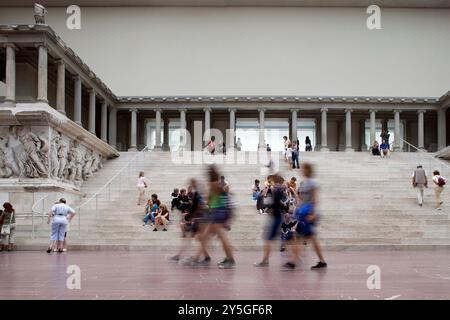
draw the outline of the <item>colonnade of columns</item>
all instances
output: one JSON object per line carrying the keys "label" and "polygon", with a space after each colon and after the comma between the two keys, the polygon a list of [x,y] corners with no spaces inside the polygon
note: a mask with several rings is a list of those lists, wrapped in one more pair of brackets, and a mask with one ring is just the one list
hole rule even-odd
{"label": "colonnade of columns", "polygon": [[[352,144],[352,117],[353,109],[344,109],[345,115],[345,152],[351,152],[355,150]],[[327,119],[329,108],[321,108],[321,128],[320,132],[321,136],[321,151],[328,151],[328,133],[327,131],[328,123]],[[401,150],[403,143],[400,132],[400,118],[401,110],[393,109],[395,139],[393,144],[394,150]],[[266,149],[265,134],[265,116],[266,108],[262,107],[257,109],[259,116],[259,137],[258,148],[262,149]],[[155,149],[163,149],[167,150],[168,146],[162,146],[161,135],[162,109],[155,109],[156,133]],[[445,112],[439,109],[438,114],[438,147],[441,148],[445,145]],[[130,150],[136,150],[137,126],[137,109],[130,109],[131,115],[131,129]],[[426,110],[417,110],[418,124],[418,148],[424,149],[424,115]],[[368,110],[370,127],[370,140],[372,144],[377,139],[376,134],[376,116],[377,110],[372,109]],[[291,109],[291,138],[293,141],[297,140],[298,116],[299,109]],[[203,109],[204,115],[204,129],[205,135],[211,128],[211,108],[208,107]],[[237,108],[229,108],[229,128],[233,134],[236,129],[236,116]],[[186,129],[186,108],[182,108],[178,110],[180,113],[180,129]],[[164,143],[167,144],[168,140],[168,119],[164,119]],[[227,148],[234,148],[234,133],[227,143]],[[186,137],[181,137],[181,140],[185,142]],[[205,136],[205,140],[210,138]]]}
{"label": "colonnade of columns", "polygon": [[[6,105],[14,107],[16,103],[16,52],[17,48],[14,43],[6,43],[4,46],[6,50],[6,57],[5,80],[6,89],[5,100]],[[48,103],[48,49],[46,44],[41,43],[36,44],[38,54],[37,77],[37,89],[36,102]],[[101,109],[101,133],[99,138],[115,147],[117,134],[116,131],[117,125],[116,108],[110,107],[110,115],[108,120],[108,102],[103,98]],[[66,116],[66,101],[65,97],[66,93],[66,64],[62,58],[56,58],[56,68],[57,72],[56,79],[56,102],[55,109]],[[82,127],[82,81],[80,75],[76,74],[72,78],[74,82],[74,104],[73,121]],[[88,131],[96,136],[96,100],[98,95],[92,87],[89,91],[89,112]],[[109,142],[108,139],[108,122],[110,127],[109,132]]]}

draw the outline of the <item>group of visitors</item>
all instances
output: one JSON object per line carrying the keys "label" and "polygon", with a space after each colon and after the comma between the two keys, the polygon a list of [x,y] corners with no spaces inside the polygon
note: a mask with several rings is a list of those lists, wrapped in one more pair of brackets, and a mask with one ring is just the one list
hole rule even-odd
{"label": "group of visitors", "polygon": [[[267,177],[267,178],[262,187],[259,179],[255,179],[254,183],[252,187],[252,197],[256,202],[256,209],[259,214],[268,213],[271,209],[273,202],[272,193],[274,184],[273,180],[270,179],[272,175]],[[288,212],[293,213],[296,203],[297,178],[293,177],[292,176],[291,180],[284,183],[284,187],[283,197],[281,201],[282,207],[283,212]]]}
{"label": "group of visitors", "polygon": [[[230,187],[224,176],[220,176],[215,166],[208,166],[208,193],[205,197],[199,191],[196,180],[192,179],[188,188],[190,195],[188,205],[184,207],[177,201],[174,202],[174,207],[178,207],[182,213],[182,217],[180,223],[180,227],[184,241],[177,254],[170,259],[174,261],[180,261],[182,255],[188,247],[192,239],[196,240],[199,245],[196,252],[193,256],[183,260],[183,264],[191,266],[208,265],[211,263],[211,258],[207,248],[211,237],[216,236],[221,241],[225,253],[225,257],[222,261],[218,263],[219,268],[224,269],[233,268],[235,264],[233,249],[226,233],[230,230],[233,213],[233,205],[230,199]],[[172,200],[178,199],[175,191]]]}
{"label": "group of visitors", "polygon": [[383,142],[381,145],[377,142],[379,141],[374,141],[373,145],[371,146],[370,151],[373,156],[379,156],[382,158],[386,158],[390,157],[390,146],[388,142],[387,141],[383,141]]}
{"label": "group of visitors", "polygon": [[15,210],[10,202],[5,202],[3,205],[3,210],[0,210],[0,236],[1,238],[0,251],[6,250],[11,252],[14,248],[14,244],[15,226],[16,223]]}
{"label": "group of visitors", "polygon": [[388,130],[382,130],[380,137],[382,142],[381,144],[376,140],[375,140],[370,148],[369,152],[374,156],[379,156],[382,158],[386,158],[390,157],[390,146],[389,142],[390,134]]}
{"label": "group of visitors", "polygon": [[258,181],[255,181],[255,185],[252,190],[254,199],[264,198],[263,205],[270,219],[265,235],[264,255],[261,261],[254,264],[257,267],[267,267],[269,264],[269,260],[271,249],[271,242],[279,237],[281,230],[282,247],[281,251],[285,251],[286,243],[291,250],[291,256],[289,261],[283,265],[288,269],[295,269],[300,257],[301,245],[306,241],[311,241],[316,252],[319,258],[319,262],[311,268],[314,270],[326,268],[327,264],[323,257],[319,243],[316,237],[314,228],[318,221],[318,215],[316,211],[317,205],[317,184],[313,177],[313,170],[312,165],[306,163],[302,165],[302,172],[304,179],[297,188],[297,180],[293,177],[288,183],[278,174],[271,175],[267,178],[265,190],[257,191]]}
{"label": "group of visitors", "polygon": [[289,170],[291,170],[294,168],[299,168],[299,141],[291,142],[289,138],[286,136],[283,137],[284,143],[284,155],[286,162],[287,160]]}
{"label": "group of visitors", "polygon": [[153,227],[153,231],[158,231],[158,228],[161,227],[163,231],[167,231],[167,227],[170,221],[170,216],[169,211],[166,205],[161,203],[159,199],[157,194],[152,194],[150,199],[148,199],[145,208],[145,215],[143,219],[143,227],[149,224]]}
{"label": "group of visitors", "polygon": [[[418,205],[422,207],[424,200],[424,189],[428,187],[428,181],[426,173],[422,165],[419,164],[413,172],[412,177],[412,186],[416,189],[417,195]],[[441,205],[444,203],[441,199],[441,195],[448,180],[442,176],[438,170],[434,170],[432,179],[434,186],[435,201],[437,210],[441,210]]]}
{"label": "group of visitors", "polygon": [[[143,226],[149,225],[153,227],[153,231],[158,231],[158,228],[162,228],[162,231],[167,231],[167,227],[170,221],[169,211],[166,205],[162,204],[158,198],[158,194],[152,194],[151,197],[147,201],[145,205],[144,211]],[[139,171],[139,176],[137,182],[138,196],[138,200],[137,204],[139,207],[144,200],[145,202],[145,196],[146,190],[149,186],[148,182],[143,171]]]}

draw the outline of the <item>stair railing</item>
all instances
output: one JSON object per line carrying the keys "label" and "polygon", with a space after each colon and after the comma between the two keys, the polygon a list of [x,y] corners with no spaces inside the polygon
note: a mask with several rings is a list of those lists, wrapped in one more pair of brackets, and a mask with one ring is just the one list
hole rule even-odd
{"label": "stair railing", "polygon": [[[437,158],[431,153],[417,147],[405,140],[401,138],[401,144],[402,142],[404,147],[403,150],[407,150],[418,157],[412,157],[414,158],[409,157],[411,164],[413,161],[415,166],[421,164],[427,172],[430,177],[434,170],[439,170],[440,174],[448,179],[450,178],[450,165],[444,161]],[[414,166],[412,169],[416,167]]]}
{"label": "stair railing", "polygon": [[118,191],[121,192],[123,187],[123,184],[129,182],[132,173],[136,170],[139,159],[141,158],[145,159],[146,154],[149,149],[147,145],[146,147],[141,150],[134,156],[110,179],[101,187],[85,201],[74,209],[77,214],[76,216],[78,220],[78,236],[82,235],[81,234],[81,214],[82,210],[86,210],[88,205],[94,203],[95,207],[95,219],[98,220],[99,202],[99,197],[103,195],[103,196],[107,196],[108,201],[112,200],[111,199],[111,192],[114,187],[117,187]]}

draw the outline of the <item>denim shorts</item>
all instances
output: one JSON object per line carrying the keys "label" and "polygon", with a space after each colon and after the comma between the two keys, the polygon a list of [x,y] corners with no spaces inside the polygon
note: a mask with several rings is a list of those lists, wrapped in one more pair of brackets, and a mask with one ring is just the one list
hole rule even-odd
{"label": "denim shorts", "polygon": [[227,208],[213,208],[211,214],[211,222],[215,224],[224,223],[228,221],[231,217],[231,211]]}
{"label": "denim shorts", "polygon": [[266,235],[265,240],[272,240],[276,239],[279,233],[280,233],[282,221],[282,217],[281,215],[276,217],[275,216],[271,216],[270,219],[271,219],[267,227],[266,231]]}

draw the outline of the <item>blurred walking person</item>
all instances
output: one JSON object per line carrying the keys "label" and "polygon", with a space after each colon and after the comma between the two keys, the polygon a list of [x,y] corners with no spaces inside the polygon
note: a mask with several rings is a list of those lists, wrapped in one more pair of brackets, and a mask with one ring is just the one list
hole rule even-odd
{"label": "blurred walking person", "polygon": [[229,230],[232,216],[232,211],[230,207],[230,198],[228,188],[223,185],[220,180],[220,176],[215,166],[211,165],[208,169],[209,190],[208,201],[210,212],[210,221],[200,238],[201,248],[198,253],[193,259],[194,263],[198,261],[201,254],[207,251],[207,246],[211,236],[217,235],[222,244],[226,256],[224,260],[218,263],[219,268],[224,269],[234,268],[235,262],[232,246],[228,238],[227,231],[225,230]]}
{"label": "blurred walking person", "polygon": [[317,210],[317,195],[318,189],[316,181],[313,178],[313,168],[311,164],[306,163],[302,165],[302,172],[304,179],[300,185],[298,191],[298,197],[299,205],[295,212],[295,219],[297,220],[296,235],[292,241],[293,243],[291,247],[292,251],[292,255],[290,261],[283,266],[288,269],[294,269],[300,258],[300,252],[302,244],[306,241],[311,241],[315,251],[320,261],[314,266],[310,268],[313,270],[326,268],[327,264],[323,256],[320,245],[316,236],[314,228],[316,227],[318,219]]}
{"label": "blurred walking person", "polygon": [[268,177],[269,183],[273,186],[269,187],[271,190],[271,206],[269,210],[269,218],[270,220],[266,228],[265,233],[265,242],[263,251],[264,251],[262,260],[259,262],[255,262],[253,266],[260,267],[265,267],[269,266],[269,260],[271,249],[271,244],[273,240],[278,239],[281,230],[282,216],[282,200],[285,192],[284,185],[284,180],[281,176],[277,175],[273,175]]}

